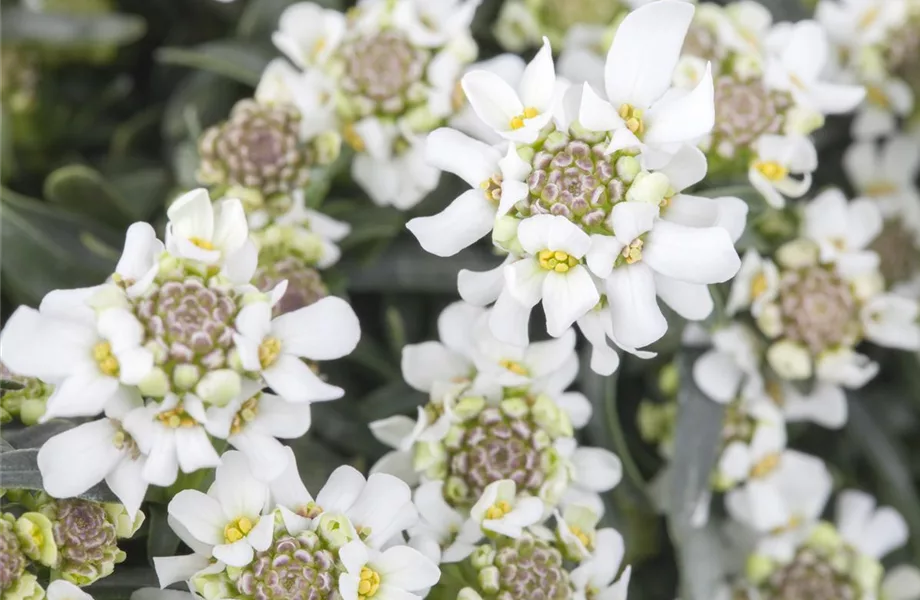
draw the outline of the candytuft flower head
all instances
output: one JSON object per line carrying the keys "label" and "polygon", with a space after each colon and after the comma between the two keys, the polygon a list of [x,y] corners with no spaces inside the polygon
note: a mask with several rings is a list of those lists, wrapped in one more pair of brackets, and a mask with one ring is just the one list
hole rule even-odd
{"label": "candytuft flower head", "polygon": [[439,581],[441,573],[437,566],[418,551],[408,546],[397,546],[381,551],[369,548],[360,541],[354,541],[341,548],[338,554],[346,571],[339,577],[339,590],[344,600],[352,600],[375,597],[381,600],[392,600],[424,597],[422,591],[428,589]]}
{"label": "candytuft flower head", "polygon": [[512,538],[520,537],[525,528],[535,524],[543,518],[544,505],[538,498],[526,497],[518,499],[515,482],[511,480],[501,480],[489,484],[484,490],[481,496],[471,509],[471,518],[481,526],[484,531],[497,533]]}

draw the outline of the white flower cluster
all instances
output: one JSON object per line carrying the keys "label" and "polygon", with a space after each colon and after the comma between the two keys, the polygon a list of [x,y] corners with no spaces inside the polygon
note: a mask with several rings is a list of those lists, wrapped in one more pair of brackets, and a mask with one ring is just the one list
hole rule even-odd
{"label": "white flower cluster", "polygon": [[441,125],[459,109],[455,87],[465,65],[475,59],[477,49],[468,29],[479,0],[396,0],[363,0],[346,15],[307,1],[287,7],[272,40],[303,73],[300,77],[300,93],[309,96],[312,109],[306,119],[319,129],[335,123],[343,138],[357,153],[352,164],[352,177],[376,203],[408,210],[436,186],[441,172],[425,163],[423,135]]}
{"label": "white flower cluster", "polygon": [[[573,329],[558,338],[521,348],[500,342],[490,333],[490,311],[458,301],[445,309],[437,322],[441,341],[405,346],[402,359],[403,376],[412,387],[429,394],[430,402],[419,409],[416,421],[399,415],[370,424],[375,437],[394,448],[371,471],[392,473],[416,487],[415,501],[422,520],[409,530],[411,543],[442,564],[465,561],[478,572],[479,590],[469,588],[462,597],[470,599],[508,589],[508,598],[528,598],[544,581],[553,591],[546,590],[546,598],[570,598],[592,585],[600,591],[610,586],[625,596],[629,570],[615,583],[623,553],[623,539],[612,529],[595,530],[605,508],[598,493],[609,491],[620,481],[622,469],[619,459],[606,449],[578,447],[573,429],[584,426],[591,417],[591,405],[581,393],[564,391],[574,380],[578,367]],[[554,535],[541,524],[553,516],[557,530]],[[525,561],[526,552],[537,552],[544,560]],[[515,565],[518,571],[498,572],[505,564]]]}
{"label": "white flower cluster", "polygon": [[[251,284],[257,264],[257,250],[251,240],[242,203],[230,198],[213,205],[206,191],[198,189],[179,197],[170,207],[165,246],[145,222],[129,227],[124,253],[108,282],[89,288],[53,291],[44,298],[38,310],[22,306],[9,318],[0,336],[3,363],[14,374],[37,378],[55,386],[42,421],[60,417],[94,417],[104,413],[104,418],[80,425],[48,440],[38,454],[45,490],[54,497],[74,497],[104,479],[132,515],[138,510],[148,485],[170,486],[180,471],[188,473],[222,463],[210,437],[226,440],[249,458],[256,473],[271,479],[284,469],[288,458],[278,438],[300,438],[310,426],[310,402],[341,398],[343,390],[324,381],[307,361],[330,360],[350,353],[361,335],[356,315],[346,302],[333,296],[272,319],[272,308],[284,297],[286,281],[266,294]],[[277,395],[261,393],[269,385]]]}
{"label": "white flower cluster", "polygon": [[685,95],[671,85],[683,41],[695,10],[690,3],[664,0],[639,8],[624,18],[608,54],[603,97],[589,85],[570,87],[556,77],[548,40],[524,71],[516,89],[492,71],[470,71],[461,83],[474,112],[504,141],[493,147],[450,129],[436,130],[428,138],[428,156],[433,164],[460,176],[472,187],[439,215],[411,220],[408,227],[427,251],[442,256],[452,255],[491,231],[494,245],[509,254],[502,266],[488,273],[461,272],[458,283],[462,298],[480,306],[496,302],[489,321],[493,334],[501,341],[525,347],[530,311],[542,302],[549,334],[558,338],[576,322],[594,346],[593,369],[609,375],[619,363],[611,342],[630,352],[661,339],[668,325],[658,305],[658,296],[684,318],[699,320],[709,315],[714,306],[706,285],[726,281],[735,275],[741,263],[732,244],[744,228],[747,206],[736,198],[709,199],[680,193],[706,176],[706,160],[695,144],[712,130],[714,114],[712,81],[707,72],[698,86]]}

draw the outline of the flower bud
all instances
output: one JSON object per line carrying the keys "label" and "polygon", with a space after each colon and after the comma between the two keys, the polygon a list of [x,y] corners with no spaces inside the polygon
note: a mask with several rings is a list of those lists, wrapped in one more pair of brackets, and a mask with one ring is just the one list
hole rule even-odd
{"label": "flower bud", "polygon": [[779,376],[788,380],[806,380],[812,375],[812,359],[807,349],[800,344],[789,340],[782,340],[771,345],[766,354],[767,359],[770,365]]}
{"label": "flower bud", "polygon": [[52,523],[45,515],[37,512],[27,512],[16,521],[15,528],[24,554],[34,561],[49,567],[55,565],[58,559],[58,548],[55,541]]}
{"label": "flower bud", "polygon": [[239,374],[229,369],[220,369],[208,373],[199,381],[195,388],[196,393],[204,403],[220,407],[226,406],[229,402],[241,393],[241,380]]}

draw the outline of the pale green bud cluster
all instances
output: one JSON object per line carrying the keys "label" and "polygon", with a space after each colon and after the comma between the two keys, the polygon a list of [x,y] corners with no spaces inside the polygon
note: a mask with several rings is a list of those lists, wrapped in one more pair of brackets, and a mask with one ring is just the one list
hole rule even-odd
{"label": "pale green bud cluster", "polygon": [[8,372],[2,364],[0,364],[0,375],[3,381],[3,386],[0,390],[0,423],[7,423],[17,418],[25,425],[35,425],[46,410],[46,404],[48,399],[54,391],[54,386],[35,378],[18,377]]}
{"label": "pale green bud cluster", "polygon": [[494,543],[480,545],[467,559],[465,567],[476,572],[475,585],[462,589],[457,599],[514,600],[568,600],[575,596],[568,569],[564,563],[563,554],[556,542],[539,538],[528,532],[516,539],[503,537]]}

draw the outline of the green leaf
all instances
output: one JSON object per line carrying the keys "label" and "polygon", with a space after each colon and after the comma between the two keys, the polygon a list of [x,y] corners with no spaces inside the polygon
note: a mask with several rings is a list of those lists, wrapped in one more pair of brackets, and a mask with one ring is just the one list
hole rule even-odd
{"label": "green leaf", "polygon": [[847,426],[852,443],[858,447],[869,463],[881,487],[880,498],[889,503],[902,514],[909,524],[911,535],[911,544],[915,559],[920,563],[920,495],[914,483],[909,467],[912,463],[911,455],[894,434],[885,430],[875,413],[866,406],[865,398],[856,392],[849,392],[849,415]]}
{"label": "green leaf", "polygon": [[[42,490],[42,477],[37,464],[37,457],[39,450],[35,448],[26,449],[10,450],[0,453],[0,479],[3,483],[4,488],[15,489]],[[104,483],[99,483],[77,497],[100,502],[118,502],[116,498]]]}
{"label": "green leaf", "polygon": [[[225,118],[239,96],[239,85],[232,81],[207,72],[195,72],[190,74],[179,83],[167,102],[163,117],[162,130],[165,139],[175,142],[190,140],[196,141],[204,128]],[[183,160],[187,160],[189,156],[182,156]]]}
{"label": "green leaf", "polygon": [[69,165],[58,169],[49,174],[44,183],[44,195],[49,201],[69,210],[86,216],[93,220],[119,228],[123,228],[132,221],[132,216],[126,209],[127,201],[98,171],[83,165]]}
{"label": "green leaf", "polygon": [[4,43],[23,42],[60,46],[79,45],[104,46],[109,45],[127,45],[142,38],[147,28],[144,19],[138,16],[117,13],[71,14],[59,12],[37,12],[17,7],[4,7],[1,30]]}
{"label": "green leaf", "polygon": [[131,221],[146,221],[156,212],[164,208],[172,183],[169,173],[166,169],[159,167],[143,167],[135,170],[110,176],[110,183],[118,192],[122,202],[122,209],[129,214]]}
{"label": "green leaf", "polygon": [[162,504],[155,504],[151,503],[148,508],[146,517],[148,523],[147,556],[151,564],[154,557],[174,556],[180,544],[180,540],[169,525],[167,521],[167,507]]}
{"label": "green leaf", "polygon": [[684,350],[680,359],[681,387],[678,395],[679,411],[675,434],[675,443],[668,484],[669,498],[666,508],[672,541],[677,549],[677,560],[682,579],[682,597],[686,600],[711,600],[715,595],[716,578],[711,564],[712,554],[700,554],[710,545],[699,515],[710,503],[710,476],[718,454],[723,424],[724,406],[709,399],[696,387],[692,375],[692,364],[700,356],[698,351]]}
{"label": "green leaf", "polygon": [[375,390],[362,399],[359,405],[362,417],[369,422],[400,414],[415,416],[417,407],[424,404],[427,400],[424,394],[412,388],[400,379],[389,383]]}
{"label": "green leaf", "polygon": [[188,67],[223,76],[252,87],[258,85],[262,72],[273,56],[257,45],[236,40],[218,40],[205,43],[192,48],[176,47],[166,47],[158,49],[155,55],[160,63]]}
{"label": "green leaf", "polygon": [[110,575],[101,579],[84,590],[96,600],[128,600],[134,592],[142,588],[155,588],[159,591],[159,585],[155,570],[149,567],[137,567],[121,565]]}
{"label": "green leaf", "polygon": [[0,260],[6,293],[17,303],[36,305],[45,294],[54,289],[83,287],[100,283],[112,273],[119,257],[124,235],[102,224],[54,206],[15,193],[3,187],[0,192],[3,217],[0,221],[0,235],[3,251]]}
{"label": "green leaf", "polygon": [[74,427],[76,423],[62,419],[55,419],[45,423],[29,426],[25,426],[9,424],[3,427],[2,436],[14,449],[38,449],[50,438]]}

